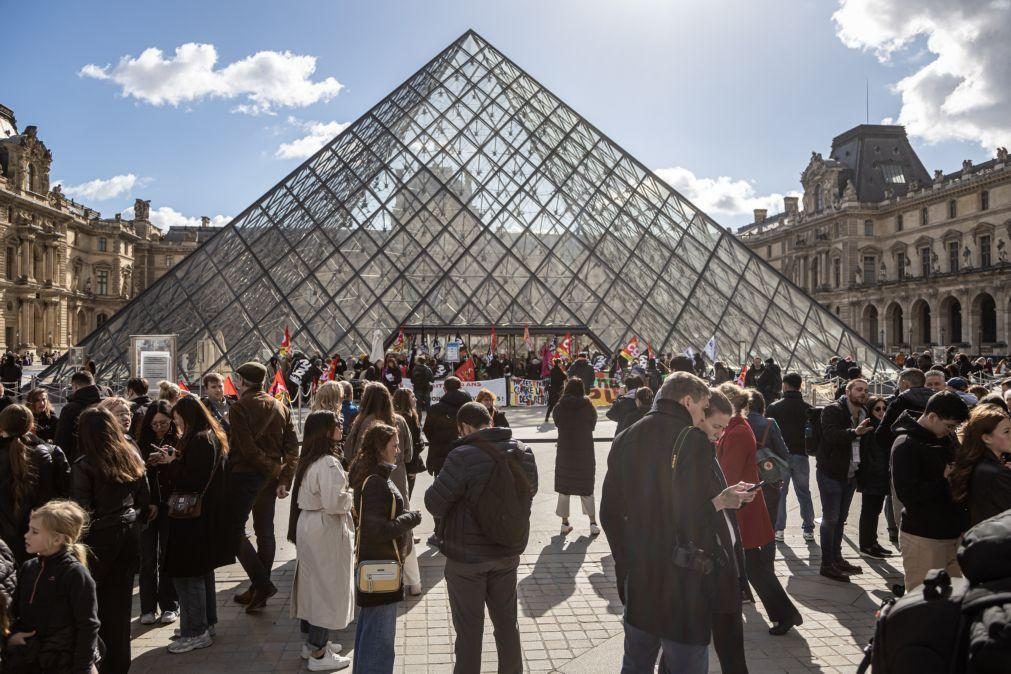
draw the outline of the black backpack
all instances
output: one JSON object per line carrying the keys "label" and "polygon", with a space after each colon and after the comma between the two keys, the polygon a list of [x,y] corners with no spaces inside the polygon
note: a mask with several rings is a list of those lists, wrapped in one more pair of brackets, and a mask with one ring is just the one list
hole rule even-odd
{"label": "black backpack", "polygon": [[484,442],[475,444],[493,460],[494,466],[472,509],[472,513],[483,535],[492,542],[505,547],[514,548],[525,546],[528,537],[532,498],[532,491],[530,482],[519,460],[510,452],[502,451]]}
{"label": "black backpack", "polygon": [[815,456],[820,447],[823,438],[821,418],[823,407],[812,407],[808,408],[806,414],[807,416],[804,430],[805,440],[805,451],[810,456]]}

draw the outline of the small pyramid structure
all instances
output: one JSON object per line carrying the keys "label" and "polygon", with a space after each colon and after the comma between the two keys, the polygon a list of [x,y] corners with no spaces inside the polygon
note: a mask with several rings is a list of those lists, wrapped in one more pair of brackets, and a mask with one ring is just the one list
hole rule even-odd
{"label": "small pyramid structure", "polygon": [[[714,335],[721,355],[736,363],[739,352],[775,358],[786,369],[819,374],[831,355],[849,355],[861,362],[867,375],[895,369],[888,359],[472,30],[468,31],[81,342],[103,381],[128,377],[130,335],[177,334],[180,375],[191,383],[208,371],[230,371],[248,359],[269,360],[288,326],[295,346],[308,354],[367,354],[375,330],[391,338],[400,329],[442,333],[534,326],[584,333],[603,349],[617,351],[633,334],[660,352],[700,351]],[[42,375],[60,381],[70,374],[66,356]]]}

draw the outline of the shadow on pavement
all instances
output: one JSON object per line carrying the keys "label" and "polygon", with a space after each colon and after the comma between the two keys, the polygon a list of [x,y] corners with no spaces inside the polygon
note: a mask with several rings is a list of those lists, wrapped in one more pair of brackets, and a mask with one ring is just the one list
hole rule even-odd
{"label": "shadow on pavement", "polygon": [[587,536],[580,536],[566,545],[566,537],[559,534],[552,537],[540,552],[531,573],[518,583],[518,596],[522,613],[529,617],[540,617],[573,595],[576,589],[576,576],[580,571],[592,539]]}

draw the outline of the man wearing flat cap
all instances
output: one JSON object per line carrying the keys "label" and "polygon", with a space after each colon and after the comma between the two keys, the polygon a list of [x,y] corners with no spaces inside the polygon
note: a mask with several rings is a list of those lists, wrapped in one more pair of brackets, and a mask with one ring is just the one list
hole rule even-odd
{"label": "man wearing flat cap", "polygon": [[[264,391],[263,385],[267,375],[266,366],[256,362],[246,362],[236,370],[236,387],[240,396],[229,412],[229,452],[228,468],[236,537],[238,541],[237,555],[252,584],[248,590],[234,597],[236,602],[245,605],[248,613],[259,611],[278,590],[269,578],[276,548],[274,534],[274,515],[276,499],[288,496],[297,461],[298,442],[289,409]],[[251,512],[253,516],[253,528],[257,541],[255,550],[245,530],[245,524]]]}

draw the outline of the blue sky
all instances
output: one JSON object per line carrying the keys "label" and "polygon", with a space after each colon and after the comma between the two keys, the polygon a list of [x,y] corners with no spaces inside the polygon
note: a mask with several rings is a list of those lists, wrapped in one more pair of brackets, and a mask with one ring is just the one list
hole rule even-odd
{"label": "blue sky", "polygon": [[[8,57],[0,61],[0,102],[15,110],[20,128],[33,123],[54,154],[52,176],[106,216],[127,209],[136,197],[149,199],[165,225],[197,216],[234,216],[294,168],[317,136],[356,118],[469,27],[478,32],[649,167],[659,170],[722,224],[737,226],[750,221],[752,206],[781,207],[781,195],[799,190],[799,176],[814,149],[827,154],[832,137],[865,120],[865,81],[870,90],[870,120],[894,119],[906,122],[925,167],[955,170],[966,157],[980,163],[992,156],[995,143],[1011,141],[1007,119],[1008,69],[986,64],[1004,61],[1010,21],[1008,3],[966,1],[956,16],[938,0],[849,0],[844,8],[830,1],[791,2],[786,0],[662,2],[658,0],[505,1],[246,2],[47,2],[44,22],[24,13],[6,37]],[[217,53],[213,83],[191,60],[176,59],[176,49],[190,43],[202,57]],[[150,72],[134,61],[150,48],[160,49],[162,66]],[[959,27],[976,28],[974,39],[953,40]]]}

